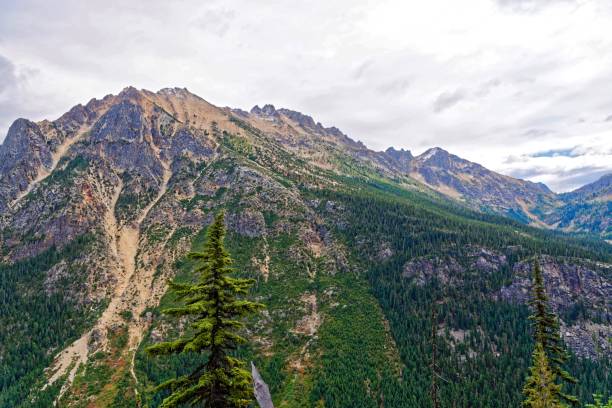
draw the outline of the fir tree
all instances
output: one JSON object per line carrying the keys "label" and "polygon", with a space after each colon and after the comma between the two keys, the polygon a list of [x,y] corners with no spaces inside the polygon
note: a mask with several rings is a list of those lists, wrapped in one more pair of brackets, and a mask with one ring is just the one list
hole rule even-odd
{"label": "fir tree", "polygon": [[[538,262],[535,259],[533,269],[533,286],[532,299],[530,303],[534,313],[529,317],[533,322],[534,330],[534,337],[536,344],[541,344],[548,360],[552,371],[556,377],[566,383],[574,384],[578,381],[562,367],[568,358],[568,354],[564,347],[560,336],[559,325],[557,317],[550,309],[541,270]],[[564,393],[561,386],[558,391],[558,396],[564,401],[574,405],[578,405],[578,399],[574,396]]]}
{"label": "fir tree", "polygon": [[221,407],[247,407],[253,398],[252,380],[250,372],[245,369],[245,363],[231,355],[237,346],[247,341],[237,333],[245,325],[240,319],[263,308],[262,304],[251,302],[243,298],[254,281],[250,279],[231,278],[231,259],[223,244],[225,234],[224,215],[221,211],[207,231],[207,238],[202,251],[190,253],[189,257],[196,261],[195,271],[199,276],[198,282],[191,284],[170,283],[170,289],[184,305],[164,310],[164,314],[176,317],[186,316],[193,319],[192,327],[176,340],[157,344],[147,348],[147,352],[153,355],[163,355],[179,353],[207,353],[207,361],[201,365],[191,374],[164,382],[157,389],[170,389],[171,393],[160,406],[164,408],[176,407],[188,404],[214,408]]}
{"label": "fir tree", "polygon": [[564,406],[559,400],[559,395],[562,387],[556,383],[556,376],[551,369],[542,344],[538,342],[534,351],[532,359],[532,365],[530,369],[530,375],[527,379],[523,392],[525,396],[523,406],[530,408],[561,408]]}

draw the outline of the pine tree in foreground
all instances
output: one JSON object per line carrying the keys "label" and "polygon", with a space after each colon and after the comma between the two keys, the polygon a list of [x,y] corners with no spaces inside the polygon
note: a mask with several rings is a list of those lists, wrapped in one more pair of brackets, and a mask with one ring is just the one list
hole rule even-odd
{"label": "pine tree in foreground", "polygon": [[551,369],[542,344],[538,341],[532,359],[532,365],[530,368],[530,375],[527,379],[523,392],[525,396],[523,406],[530,408],[560,408],[564,406],[559,399],[559,395],[561,388],[560,384],[556,384],[556,376]]}
{"label": "pine tree in foreground", "polygon": [[[559,325],[557,317],[550,309],[541,270],[538,262],[534,260],[533,275],[533,284],[532,299],[529,303],[533,310],[533,314],[529,318],[533,321],[535,342],[541,344],[545,354],[549,362],[550,368],[557,378],[568,384],[574,384],[578,381],[566,371],[562,368],[568,358],[568,354],[564,347],[560,336]],[[574,396],[564,393],[560,385],[558,392],[558,397],[563,401],[575,405],[579,404],[578,399]]]}
{"label": "pine tree in foreground", "polygon": [[192,319],[191,329],[174,341],[159,343],[147,348],[147,352],[152,355],[163,355],[193,352],[207,354],[207,361],[200,366],[191,374],[167,381],[158,386],[156,390],[169,389],[171,393],[160,406],[166,408],[181,406],[187,404],[216,408],[247,407],[253,398],[253,394],[251,374],[245,368],[245,363],[230,354],[239,346],[247,341],[237,333],[245,325],[240,319],[261,309],[264,305],[243,299],[254,280],[230,277],[232,260],[223,245],[225,234],[224,215],[221,211],[207,231],[207,238],[202,251],[190,253],[188,257],[196,261],[195,271],[199,278],[196,283],[188,284],[170,283],[170,289],[184,305],[163,310],[164,314],[176,317],[187,317]]}

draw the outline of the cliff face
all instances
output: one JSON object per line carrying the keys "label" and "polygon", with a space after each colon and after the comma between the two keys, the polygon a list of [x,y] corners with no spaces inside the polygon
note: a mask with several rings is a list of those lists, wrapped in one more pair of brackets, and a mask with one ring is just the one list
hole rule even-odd
{"label": "cliff face", "polygon": [[411,163],[411,175],[445,194],[478,208],[497,212],[506,215],[525,213],[529,217],[529,208],[542,205],[551,205],[555,200],[555,195],[544,185],[516,179],[493,172],[475,163],[467,161],[438,148],[433,148],[418,156]]}
{"label": "cliff face", "polygon": [[[565,259],[557,259],[547,256],[539,260],[552,308],[561,318],[561,335],[568,345],[580,356],[593,359],[601,357],[609,358],[612,354],[612,348],[608,340],[612,335],[612,327],[608,324],[612,319],[612,284],[609,279],[612,274],[612,265]],[[527,261],[515,263],[513,270],[515,278],[511,284],[501,289],[500,295],[503,300],[520,302],[525,304],[529,301],[531,288],[531,263]]]}
{"label": "cliff face", "polygon": [[[609,330],[610,278],[604,263],[595,268],[590,260],[557,258],[563,247],[583,257],[607,258],[606,249],[505,225],[458,208],[431,191],[435,189],[465,202],[505,212],[522,207],[522,198],[530,203],[557,199],[543,186],[503,177],[437,149],[415,158],[407,151],[372,152],[334,127],[326,127],[301,113],[268,105],[247,112],[214,106],[184,89],[165,89],[155,93],[127,87],[122,93],[77,106],[57,120],[35,123],[22,119],[15,122],[0,150],[0,263],[2,299],[8,299],[0,318],[0,359],[12,370],[1,379],[0,407],[15,406],[15,400],[60,401],[61,406],[136,404],[160,374],[182,369],[183,360],[159,367],[145,359],[142,346],[176,334],[173,324],[158,316],[158,305],[173,301],[165,293],[167,281],[173,277],[192,278],[184,255],[202,240],[204,231],[218,208],[227,210],[228,245],[236,259],[237,273],[258,279],[253,295],[269,306],[247,333],[265,381],[290,404],[306,406],[318,398],[336,398],[347,403],[374,398],[393,406],[405,406],[407,391],[384,394],[383,389],[408,390],[403,374],[412,361],[405,357],[411,348],[426,347],[428,335],[398,342],[406,331],[398,317],[412,304],[408,300],[388,305],[384,288],[399,287],[393,298],[420,291],[419,300],[439,284],[450,289],[452,301],[472,312],[483,298],[500,310],[525,301],[528,284],[525,256],[548,239],[557,246],[545,247],[557,255],[542,262],[556,309],[565,317],[564,338],[579,355],[597,360],[609,351],[600,340]],[[464,359],[497,358],[501,345],[460,351],[462,342],[471,336],[488,336],[480,344],[494,344],[501,335],[492,328],[486,333],[475,316],[454,320],[450,313],[445,327],[452,329],[446,342]],[[35,338],[35,347],[9,341],[8,337]],[[387,281],[376,283],[376,268],[384,268]],[[506,274],[512,281],[501,290],[493,289]],[[333,387],[344,384],[357,384],[349,394]],[[345,356],[363,355],[359,362]]]}
{"label": "cliff face", "polygon": [[399,164],[396,170],[410,176],[443,195],[479,211],[496,213],[516,220],[522,223],[542,228],[599,235],[604,239],[608,239],[611,232],[610,219],[612,219],[612,195],[610,191],[610,182],[612,175],[608,175],[571,193],[555,194],[543,184],[517,179],[491,171],[476,163],[468,161],[439,148],[433,148],[416,157],[389,148],[385,153]]}

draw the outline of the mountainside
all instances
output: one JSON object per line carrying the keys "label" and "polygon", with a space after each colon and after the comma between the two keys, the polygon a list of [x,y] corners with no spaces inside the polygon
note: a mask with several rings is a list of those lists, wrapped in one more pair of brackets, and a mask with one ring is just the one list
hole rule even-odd
{"label": "mountainside", "polygon": [[499,174],[489,170],[478,164],[467,161],[438,148],[432,148],[416,158],[411,162],[409,174],[414,178],[421,181],[436,190],[450,197],[458,200],[478,209],[491,211],[509,216],[525,223],[543,224],[531,211],[536,208],[540,211],[544,208],[550,209],[558,201],[554,193],[548,189],[545,185],[517,179]]}
{"label": "mountainside", "polygon": [[[246,335],[251,343],[238,353],[254,361],[279,407],[428,407],[432,324],[438,333],[439,367],[449,382],[439,384],[443,405],[500,407],[517,406],[532,346],[526,305],[531,257],[539,253],[553,305],[562,318],[563,336],[573,353],[569,368],[582,381],[574,390],[585,401],[594,392],[610,392],[612,313],[612,248],[603,241],[574,238],[469,208],[508,213],[533,206],[558,207],[563,200],[543,186],[502,176],[435,148],[416,158],[406,151],[373,152],[333,127],[325,127],[302,113],[267,105],[247,111],[217,107],[183,89],[173,88],[152,92],[127,88],[120,93],[77,106],[57,120],[34,123],[21,118],[12,125],[0,152],[0,341],[0,407],[74,407],[158,406],[162,397],[152,393],[151,386],[198,365],[199,356],[149,358],[143,348],[188,328],[187,320],[176,327],[158,312],[176,301],[166,291],[168,279],[193,280],[186,252],[201,245],[208,224],[219,209],[227,210],[228,248],[235,259],[236,274],[257,279],[252,295],[268,309],[250,322]],[[431,305],[437,305],[438,321],[431,322]],[[447,200],[435,190],[459,200]]]}
{"label": "mountainside", "polygon": [[545,215],[544,221],[558,229],[570,231],[581,231],[598,233],[609,242],[612,240],[612,173],[604,176],[592,183],[584,186],[572,192],[559,195],[564,204],[549,214]]}
{"label": "mountainside", "polygon": [[608,174],[593,182],[575,190],[569,193],[562,194],[561,196],[563,200],[567,202],[576,201],[608,201],[612,200],[612,174]]}
{"label": "mountainside", "polygon": [[510,217],[520,222],[543,228],[555,229],[568,232],[591,233],[607,239],[612,238],[612,227],[610,223],[612,216],[612,195],[610,191],[611,174],[604,177],[571,193],[555,194],[543,184],[526,181],[499,174],[489,170],[478,164],[470,162],[438,148],[432,148],[415,158],[406,151],[404,172],[433,189],[450,198],[458,201],[480,211],[491,212]]}

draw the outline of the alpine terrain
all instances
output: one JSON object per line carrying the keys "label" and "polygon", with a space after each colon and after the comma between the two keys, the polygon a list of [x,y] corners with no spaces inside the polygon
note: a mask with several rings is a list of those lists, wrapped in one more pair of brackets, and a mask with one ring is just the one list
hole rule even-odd
{"label": "alpine terrain", "polygon": [[78,105],[55,121],[15,120],[0,148],[0,407],[157,407],[165,395],[153,393],[152,386],[190,371],[201,363],[198,353],[150,357],[144,348],[175,337],[191,325],[184,318],[178,326],[159,311],[177,303],[174,295],[166,290],[169,279],[192,282],[193,260],[185,255],[201,246],[215,214],[225,209],[226,242],[237,276],[256,279],[250,298],[266,305],[265,311],[251,317],[244,334],[249,342],[236,353],[255,364],[277,407],[430,407],[431,359],[435,348],[441,407],[519,407],[533,345],[528,317],[533,257],[538,258],[552,307],[559,317],[562,337],[571,355],[566,368],[580,381],[569,390],[586,402],[595,393],[612,393],[612,247],[610,175],[570,193],[555,194],[544,185],[503,176],[435,147],[416,157],[404,150],[372,151],[334,127],[326,127],[305,114],[268,105],[247,111],[217,107],[182,88],[163,89],[155,93],[128,87],[120,93]]}

